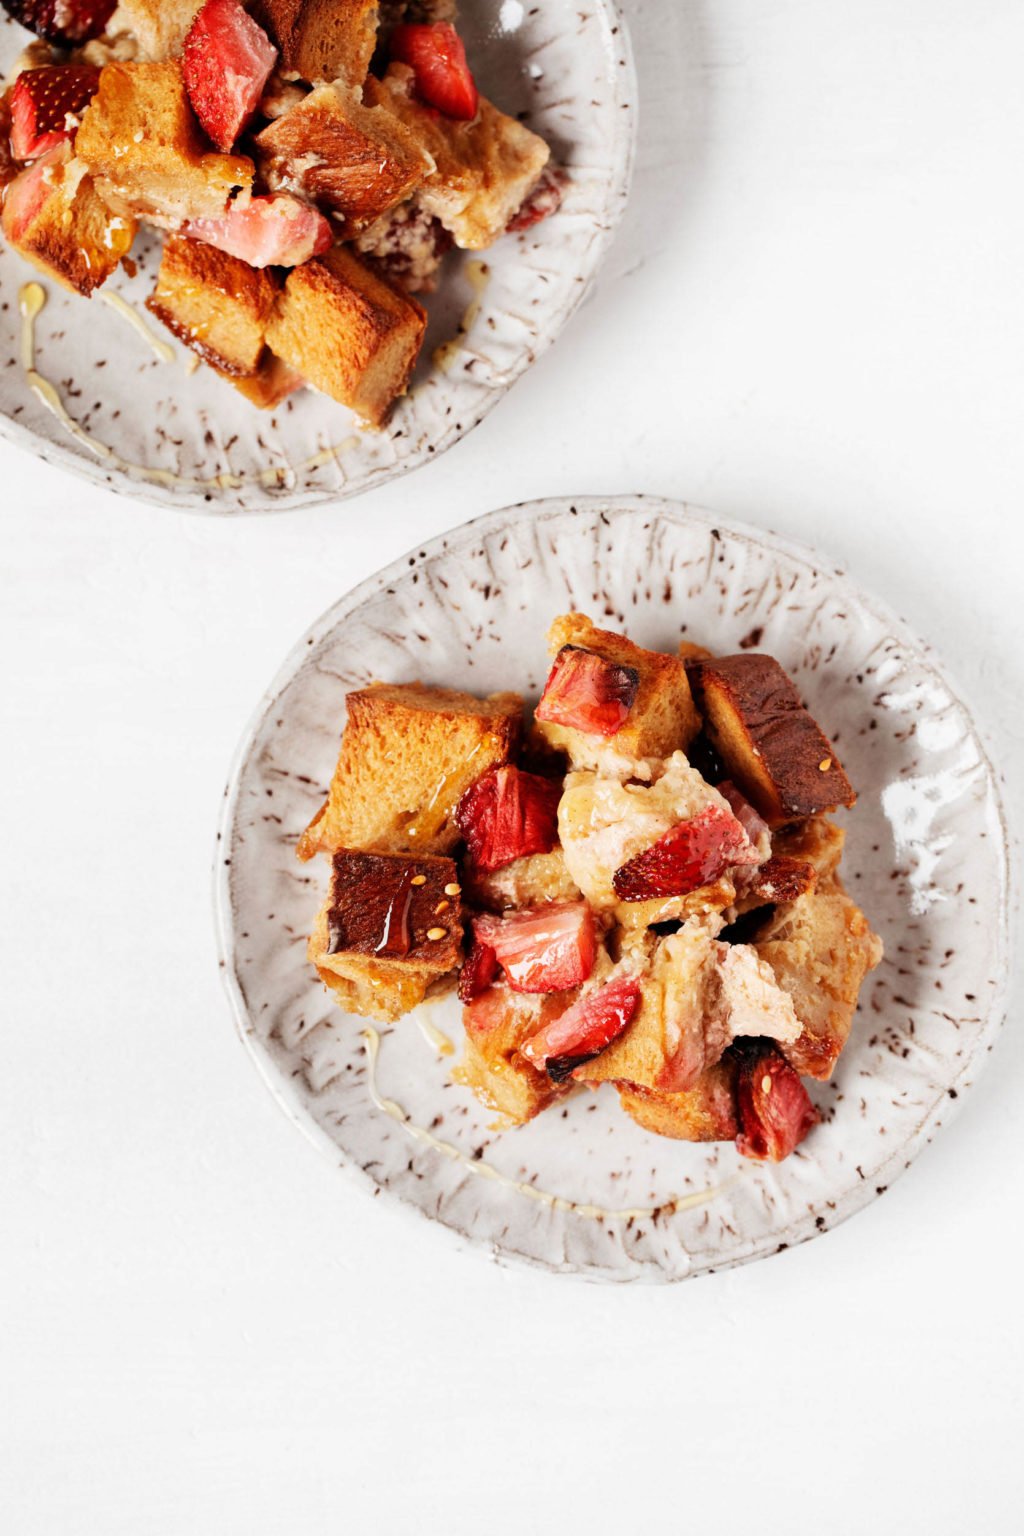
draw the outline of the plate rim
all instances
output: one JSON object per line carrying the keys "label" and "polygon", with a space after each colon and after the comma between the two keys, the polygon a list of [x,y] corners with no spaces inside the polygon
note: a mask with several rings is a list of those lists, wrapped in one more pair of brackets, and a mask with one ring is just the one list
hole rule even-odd
{"label": "plate rim", "polygon": [[556,320],[504,375],[501,385],[490,390],[472,412],[462,412],[463,421],[436,442],[425,441],[409,458],[377,470],[368,483],[301,492],[262,505],[222,505],[199,498],[183,499],[175,490],[143,475],[136,477],[129,470],[105,468],[102,460],[83,457],[58,438],[50,441],[0,408],[0,438],[50,465],[109,492],[151,506],[199,517],[242,517],[269,516],[358,499],[437,460],[476,429],[541,357],[557,342],[598,279],[619,230],[629,199],[636,160],[639,114],[639,84],[631,32],[619,0],[590,0],[621,48],[613,94],[617,128],[611,139],[611,179],[607,205],[609,217],[592,240],[593,261],[584,280],[575,284],[571,298]]}
{"label": "plate rim", "polygon": [[[860,604],[927,663],[965,718],[977,744],[1000,829],[995,931],[998,974],[996,984],[968,1056],[946,1087],[956,1087],[956,1099],[941,1095],[922,1116],[913,1131],[876,1170],[883,1186],[864,1179],[832,1208],[823,1227],[814,1208],[723,1261],[676,1274],[659,1268],[616,1276],[589,1266],[562,1267],[532,1256],[500,1248],[485,1236],[454,1228],[397,1193],[392,1204],[444,1232],[457,1249],[483,1250],[500,1266],[529,1268],[594,1283],[677,1283],[752,1263],[826,1234],[866,1207],[903,1174],[933,1139],[935,1130],[949,1124],[960,1112],[1002,1031],[1017,939],[1014,918],[1019,909],[1019,883],[1011,856],[1015,841],[989,737],[932,644],[922,638],[888,604],[854,582],[846,570],[808,546],[768,529],[717,515],[697,504],[636,492],[610,495],[554,496],[513,503],[481,515],[418,544],[367,577],[329,606],[289,649],[248,720],[232,758],[222,796],[213,854],[212,891],[218,966],[228,998],[236,1033],[279,1108],[364,1193],[372,1197],[382,1191],[369,1174],[344,1154],[303,1105],[293,1085],[283,1077],[253,1032],[236,965],[229,849],[232,828],[239,802],[242,772],[264,722],[310,650],[351,613],[437,554],[450,552],[452,545],[475,544],[513,516],[539,521],[566,513],[595,520],[604,511],[633,511],[680,524],[698,524],[794,560],[814,572],[826,570],[851,586]],[[975,1067],[969,1083],[962,1078]]]}

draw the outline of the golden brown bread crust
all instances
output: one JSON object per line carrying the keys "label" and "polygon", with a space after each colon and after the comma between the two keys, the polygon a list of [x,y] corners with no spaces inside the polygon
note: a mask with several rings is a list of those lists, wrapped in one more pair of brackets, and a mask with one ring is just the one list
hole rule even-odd
{"label": "golden brown bread crust", "polygon": [[460,839],[453,812],[466,789],[488,770],[511,760],[520,737],[522,701],[516,694],[501,694],[482,700],[465,693],[415,683],[402,685],[378,684],[347,695],[348,717],[328,798],[298,843],[299,858],[344,846],[441,854],[450,852]]}
{"label": "golden brown bread crust", "polygon": [[203,242],[172,235],[165,241],[156,287],[146,307],[202,359],[231,377],[255,376],[264,362],[264,340],[278,294],[279,283],[269,270],[257,270],[242,261]]}
{"label": "golden brown bread crust", "polygon": [[408,125],[435,165],[420,194],[422,205],[451,232],[460,248],[483,249],[498,239],[539,178],[551,155],[546,143],[517,120],[502,113],[482,96],[477,116],[470,122],[456,121],[426,107],[414,96],[412,71],[402,64],[391,64],[382,81],[371,76],[366,83],[366,101],[374,106],[383,104]]}
{"label": "golden brown bread crust", "polygon": [[[11,246],[47,276],[86,298],[107,280],[130,249],[138,226],[134,218],[112,213],[100,198],[90,178],[82,173],[82,166],[69,158],[48,167],[49,189],[44,202],[26,226],[16,231],[9,214],[14,202],[4,203],[3,231]],[[33,166],[22,175],[34,175]]]}
{"label": "golden brown bread crust", "polygon": [[363,85],[376,46],[378,11],[377,0],[256,0],[250,10],[280,50],[280,66],[311,82],[342,79],[354,85]]}
{"label": "golden brown bread crust", "polygon": [[556,618],[548,632],[548,653],[554,656],[567,645],[590,651],[617,665],[631,667],[639,676],[639,687],[625,723],[612,737],[596,738],[569,727],[537,720],[536,730],[552,749],[566,752],[575,767],[599,767],[610,752],[624,758],[668,758],[675,750],[685,749],[700,730],[700,721],[690,688],[685,665],[679,658],[643,649],[621,634],[598,628],[585,614],[573,612]]}
{"label": "golden brown bread crust", "polygon": [[251,375],[243,376],[221,375],[259,409],[273,409],[294,392],[304,386],[304,380],[296,372],[266,349],[263,354],[255,372]]}
{"label": "golden brown bread crust", "polygon": [[212,152],[191,110],[178,61],[107,64],[101,74],[98,89],[84,113],[75,141],[75,151],[96,179],[99,192],[112,208],[179,219],[215,217],[223,213],[233,190],[250,191],[255,167],[247,157]]}
{"label": "golden brown bread crust", "polygon": [[804,706],[794,685],[777,660],[767,655],[748,651],[734,656],[689,662],[688,669],[707,734],[727,773],[772,828],[855,802],[856,796],[829,741]]}
{"label": "golden brown bread crust", "polygon": [[818,888],[791,904],[779,906],[752,944],[761,958],[770,963],[779,984],[791,997],[803,1031],[797,1042],[780,1045],[780,1049],[798,1073],[828,1080],[850,1033],[861,985],[866,975],[882,959],[882,946],[864,915],[846,893],[837,875],[820,882]]}
{"label": "golden brown bread crust", "polygon": [[313,385],[351,409],[370,425],[381,426],[396,399],[406,391],[423,339],[427,316],[420,305],[369,270],[346,246],[336,246],[321,257],[290,271],[266,336],[272,350]]}
{"label": "golden brown bread crust", "polygon": [[349,240],[413,194],[433,168],[433,163],[401,121],[385,110],[364,107],[353,92],[324,84],[263,130],[255,140],[263,173],[271,187],[295,191],[334,211],[341,238]]}
{"label": "golden brown bread crust", "polygon": [[658,1135],[695,1142],[705,1142],[734,1139],[739,1131],[735,1096],[736,1060],[728,1051],[719,1062],[706,1070],[693,1088],[685,1092],[671,1093],[623,1082],[616,1083],[622,1109],[643,1128]]}

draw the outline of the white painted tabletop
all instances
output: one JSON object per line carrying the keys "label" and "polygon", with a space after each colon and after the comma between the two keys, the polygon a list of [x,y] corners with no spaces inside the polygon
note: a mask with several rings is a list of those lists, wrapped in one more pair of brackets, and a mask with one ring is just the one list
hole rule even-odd
{"label": "white painted tabletop", "polygon": [[1024,155],[1024,7],[1007,0],[631,0],[644,115],[634,200],[602,282],[561,341],[475,434],[430,468],[353,504],[261,519],[208,521],[157,511],[85,486],[0,444],[3,677],[0,1148],[0,1528],[14,1536],[228,1536],[635,1531],[997,1533],[1021,1529],[1023,1042],[1015,1008],[987,1072],[935,1144],[887,1195],[835,1233],[768,1262],[672,1289],[604,1288],[498,1267],[345,1181],[278,1111],[236,1039],[215,966],[209,895],[210,851],[226,769],[251,709],[293,640],[338,594],[414,543],[499,504],[553,493],[646,491],[686,499],[814,544],[936,642],[1000,754],[1011,812],[1020,813],[1024,723]]}

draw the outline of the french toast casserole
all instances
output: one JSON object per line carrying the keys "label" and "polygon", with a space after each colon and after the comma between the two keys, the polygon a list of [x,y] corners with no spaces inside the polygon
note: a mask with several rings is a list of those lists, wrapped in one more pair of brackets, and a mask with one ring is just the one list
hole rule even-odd
{"label": "french toast casserole", "polygon": [[850,1032],[862,981],[881,958],[881,944],[839,877],[844,833],[831,814],[857,798],[835,752],[776,659],[750,650],[721,658],[687,643],[674,655],[652,652],[571,612],[556,619],[549,630],[550,675],[532,715],[516,692],[480,697],[418,683],[376,683],[349,694],[340,754],[326,800],[298,841],[301,860],[324,854],[331,864],[327,890],[307,951],[325,985],[344,1011],[392,1023],[427,998],[455,989],[463,1006],[465,1048],[454,1075],[508,1126],[522,1125],[581,1086],[611,1085],[626,1113],[650,1132],[690,1141],[734,1140],[742,1155],[777,1162],[793,1151],[819,1118],[802,1079],[829,1079]]}
{"label": "french toast casserole", "polygon": [[163,257],[148,308],[192,351],[257,406],[271,408],[306,383],[350,408],[366,424],[379,427],[407,387],[422,345],[427,317],[419,297],[434,290],[442,260],[453,247],[483,251],[508,231],[522,231],[557,209],[564,185],[543,139],[479,94],[447,0],[120,0],[2,0],[11,16],[35,33],[0,101],[0,178],[3,232],[11,245],[46,275],[88,297],[127,260],[140,224],[163,232]]}

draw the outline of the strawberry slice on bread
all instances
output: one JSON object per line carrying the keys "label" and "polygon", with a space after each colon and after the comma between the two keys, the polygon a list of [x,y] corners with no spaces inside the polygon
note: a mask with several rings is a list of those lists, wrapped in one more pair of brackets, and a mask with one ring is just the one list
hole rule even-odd
{"label": "strawberry slice on bread", "polygon": [[513,765],[506,765],[490,771],[469,788],[457,808],[456,821],[466,842],[470,858],[480,871],[490,872],[503,868],[523,856],[549,853],[558,842],[557,815],[562,786],[556,781],[522,771]]}
{"label": "strawberry slice on bread", "polygon": [[492,950],[512,989],[524,993],[544,993],[562,991],[581,985],[590,976],[596,960],[597,944],[593,913],[585,900],[550,904],[508,913],[503,916],[484,915],[474,920],[474,939]]}
{"label": "strawberry slice on bread", "polygon": [[257,268],[270,266],[295,267],[326,251],[334,243],[330,223],[315,207],[286,192],[263,196],[253,196],[244,208],[231,207],[223,217],[188,220],[181,231],[184,235],[213,246]]}
{"label": "strawberry slice on bread", "polygon": [[759,863],[760,857],[737,818],[717,805],[709,805],[696,816],[674,826],[656,842],[616,870],[613,879],[614,891],[621,901],[636,902],[688,894],[718,879],[728,868]]}
{"label": "strawberry slice on bread", "polygon": [[11,17],[36,35],[51,42],[71,46],[82,44],[101,35],[117,4],[117,0],[2,0],[4,8]]}
{"label": "strawberry slice on bread", "polygon": [[563,1082],[576,1068],[593,1059],[609,1046],[630,1024],[640,1003],[641,991],[639,980],[633,976],[620,976],[570,1006],[568,1010],[529,1039],[522,1048],[523,1054],[537,1067],[546,1070],[553,1082]]}
{"label": "strawberry slice on bread", "polygon": [[88,104],[97,89],[100,71],[92,65],[57,65],[25,70],[16,79],[10,98],[11,128],[11,152],[16,160],[29,161],[45,154],[59,144],[72,138],[77,125],[75,121]]}
{"label": "strawberry slice on bread", "polygon": [[819,1120],[819,1115],[798,1074],[771,1042],[764,1040],[742,1040],[733,1047],[740,1061],[736,1089],[740,1129],[736,1144],[741,1155],[757,1160],[779,1162],[790,1154]]}
{"label": "strawberry slice on bread", "polygon": [[556,657],[535,714],[536,720],[575,729],[592,735],[609,736],[616,734],[626,722],[639,690],[639,673],[634,667],[613,662],[581,647],[566,644]]}
{"label": "strawberry slice on bread", "polygon": [[192,24],[185,40],[182,64],[185,83],[192,108],[210,139],[223,152],[230,151],[254,114],[279,53],[261,27],[251,18],[238,0],[208,0]]}
{"label": "strawberry slice on bread", "polygon": [[391,59],[413,68],[416,91],[425,103],[451,119],[470,121],[476,117],[479,107],[479,94],[468,64],[464,45],[454,26],[447,21],[427,24],[403,23],[392,31],[389,45]]}

